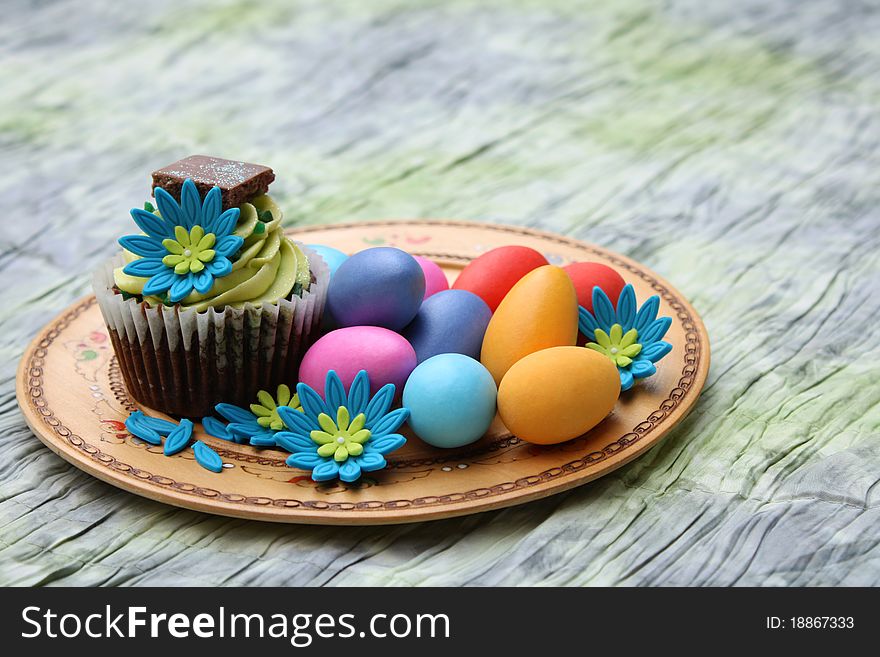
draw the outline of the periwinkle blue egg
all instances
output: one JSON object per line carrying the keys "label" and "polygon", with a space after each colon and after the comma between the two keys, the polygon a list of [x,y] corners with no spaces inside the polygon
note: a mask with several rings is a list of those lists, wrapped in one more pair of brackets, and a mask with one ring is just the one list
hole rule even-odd
{"label": "periwinkle blue egg", "polygon": [[446,448],[460,447],[475,442],[485,434],[495,416],[496,410],[497,389],[493,377],[480,362],[461,354],[441,354],[428,359],[417,366],[410,375],[404,388],[402,400],[403,406],[410,411],[409,426],[423,441],[435,447]]}
{"label": "periwinkle blue egg", "polygon": [[329,267],[331,278],[343,262],[348,259],[348,255],[337,249],[329,246],[317,244],[306,245],[318,254]]}
{"label": "periwinkle blue egg", "polygon": [[434,356],[445,353],[460,353],[479,360],[483,338],[492,315],[491,311],[486,303],[474,293],[464,290],[451,289],[436,293],[425,299],[413,321],[404,329],[403,334],[413,347],[420,363]]}
{"label": "periwinkle blue egg", "polygon": [[356,253],[343,262],[332,277],[328,291],[327,308],[338,326],[345,327],[371,325],[399,331],[412,321],[421,306],[425,290],[425,278],[421,267],[413,257],[402,250],[390,247],[375,247]]}

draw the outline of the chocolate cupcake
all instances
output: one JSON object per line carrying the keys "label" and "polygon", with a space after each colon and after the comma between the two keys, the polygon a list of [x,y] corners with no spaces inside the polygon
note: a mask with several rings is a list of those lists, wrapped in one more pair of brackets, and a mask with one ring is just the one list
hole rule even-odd
{"label": "chocolate cupcake", "polygon": [[128,391],[140,404],[177,416],[199,417],[210,414],[218,401],[247,406],[261,389],[271,389],[295,376],[302,355],[318,336],[330,270],[316,253],[285,236],[281,228],[282,211],[266,192],[275,175],[269,167],[202,156],[191,156],[153,173],[153,192],[157,208],[149,203],[130,212],[142,234],[121,237],[122,253],[103,265],[94,275],[93,285]]}

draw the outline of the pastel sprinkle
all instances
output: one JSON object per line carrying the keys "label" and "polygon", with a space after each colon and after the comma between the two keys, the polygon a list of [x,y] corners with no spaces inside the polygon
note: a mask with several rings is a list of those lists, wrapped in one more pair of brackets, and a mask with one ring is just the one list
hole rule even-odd
{"label": "pastel sprinkle", "polygon": [[219,455],[210,447],[201,441],[196,441],[193,445],[193,449],[196,462],[204,468],[216,473],[220,473],[223,468],[223,462]]}
{"label": "pastel sprinkle", "polygon": [[165,456],[171,456],[178,453],[187,447],[192,437],[193,429],[193,422],[187,419],[182,419],[180,423],[168,435],[165,441],[163,449]]}
{"label": "pastel sprinkle", "polygon": [[147,424],[144,420],[146,416],[140,411],[136,411],[129,416],[125,422],[126,429],[134,436],[148,443],[155,445],[162,445],[162,440],[161,435]]}

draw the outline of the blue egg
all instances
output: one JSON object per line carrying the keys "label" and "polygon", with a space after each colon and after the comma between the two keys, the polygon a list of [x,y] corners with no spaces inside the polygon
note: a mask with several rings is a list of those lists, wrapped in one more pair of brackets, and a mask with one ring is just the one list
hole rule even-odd
{"label": "blue egg", "polygon": [[475,442],[484,435],[495,417],[497,390],[493,377],[481,363],[463,354],[441,354],[428,359],[418,365],[410,375],[404,388],[402,403],[410,411],[409,426],[423,441],[435,447],[448,448],[460,447]]}
{"label": "blue egg", "polygon": [[343,262],[348,259],[348,255],[337,249],[329,246],[317,244],[306,245],[318,254],[328,266],[332,277]]}
{"label": "blue egg", "polygon": [[345,327],[371,325],[399,331],[411,322],[420,308],[425,290],[425,278],[422,268],[412,256],[402,250],[390,247],[376,247],[359,252],[351,256],[340,265],[330,282],[327,299],[327,308],[338,326]]}
{"label": "blue egg", "polygon": [[436,355],[446,353],[460,353],[479,360],[483,338],[492,315],[488,306],[480,297],[466,290],[451,289],[436,293],[424,300],[416,317],[402,332],[416,351],[418,362],[422,362]]}

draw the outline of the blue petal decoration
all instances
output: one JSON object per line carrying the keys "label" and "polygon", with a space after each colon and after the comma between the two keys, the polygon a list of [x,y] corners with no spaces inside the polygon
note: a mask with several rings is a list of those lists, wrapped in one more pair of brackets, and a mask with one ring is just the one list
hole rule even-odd
{"label": "blue petal decoration", "polygon": [[669,343],[662,341],[651,344],[647,347],[643,348],[642,352],[639,354],[640,358],[646,359],[654,363],[661,359],[671,351],[672,345]]}
{"label": "blue petal decoration", "polygon": [[595,286],[592,293],[593,312],[602,327],[607,331],[610,326],[617,322],[616,314],[613,306],[606,293],[600,287]]}
{"label": "blue petal decoration", "polygon": [[196,441],[193,445],[193,450],[197,463],[206,469],[218,473],[222,472],[223,462],[219,455],[210,447],[201,441]]}
{"label": "blue petal decoration", "polygon": [[370,388],[368,373],[364,370],[360,370],[353,381],[348,394],[348,408],[352,418],[365,411],[369,402]]}
{"label": "blue petal decoration", "polygon": [[389,434],[369,443],[372,449],[381,454],[386,454],[396,450],[403,446],[406,442],[406,438],[399,434]]}
{"label": "blue petal decoration", "polygon": [[656,319],[659,308],[659,296],[653,295],[646,301],[638,311],[634,325],[640,336],[641,336],[647,327]]}
{"label": "blue petal decoration", "polygon": [[643,345],[655,342],[663,338],[670,327],[672,321],[670,317],[662,317],[651,323],[644,332],[639,335],[640,341]]}
{"label": "blue petal decoration", "polygon": [[621,381],[621,390],[624,391],[629,389],[632,387],[634,380],[633,374],[631,373],[629,369],[623,368],[618,368],[619,373]]}
{"label": "blue petal decoration", "polygon": [[385,458],[381,453],[373,451],[366,451],[357,459],[362,470],[368,472],[379,470],[387,466]]}
{"label": "blue petal decoration", "polygon": [[256,422],[257,416],[249,411],[235,405],[226,403],[218,403],[215,407],[215,409],[219,414],[230,422],[246,422],[251,421]]}
{"label": "blue petal decoration", "polygon": [[214,259],[206,264],[204,269],[217,279],[228,275],[232,270],[232,264],[230,260],[223,256],[218,256],[216,254]]}
{"label": "blue petal decoration", "polygon": [[183,276],[178,276],[169,291],[169,297],[172,303],[176,303],[187,297],[193,291],[193,278],[191,273]]}
{"label": "blue petal decoration", "polygon": [[337,477],[339,470],[339,468],[335,461],[331,459],[326,459],[313,468],[312,473],[312,479],[319,482],[331,480]]}
{"label": "blue petal decoration", "polygon": [[596,319],[590,312],[583,307],[579,305],[578,312],[579,317],[578,321],[579,331],[591,340],[594,339],[594,330],[599,327]]}
{"label": "blue petal decoration", "polygon": [[241,444],[245,444],[249,442],[252,437],[259,435],[265,434],[266,430],[255,421],[253,422],[238,423],[234,422],[228,424],[227,428],[234,438],[234,442]]}
{"label": "blue petal decoration", "polygon": [[338,470],[340,480],[351,483],[357,480],[361,475],[361,468],[355,459],[350,458],[339,465]]}
{"label": "blue petal decoration", "polygon": [[637,302],[635,293],[631,284],[626,284],[620,294],[617,305],[617,319],[623,329],[624,333],[632,328],[635,320]]}
{"label": "blue petal decoration", "polygon": [[167,291],[177,278],[172,269],[167,269],[149,278],[142,291],[143,295],[157,295],[162,294]]}
{"label": "blue petal decoration", "polygon": [[297,386],[297,393],[303,409],[315,423],[318,417],[322,412],[335,418],[336,413],[330,413],[321,397],[310,387],[300,382]]}
{"label": "blue petal decoration", "polygon": [[307,436],[311,430],[317,428],[304,413],[287,406],[280,406],[277,410],[282,421],[291,431],[299,432]]}
{"label": "blue petal decoration", "polygon": [[282,431],[275,434],[275,441],[277,445],[283,449],[292,453],[296,453],[305,451],[314,450],[314,442],[307,437],[296,433]]}
{"label": "blue petal decoration", "polygon": [[141,411],[137,411],[129,416],[124,423],[128,431],[134,436],[148,443],[155,445],[162,445],[162,440],[160,434],[143,422],[144,415]]}
{"label": "blue petal decoration", "polygon": [[171,421],[153,417],[143,414],[141,418],[141,422],[161,435],[166,436],[178,426],[180,426],[176,423]]}
{"label": "blue petal decoration", "polygon": [[[348,401],[343,384],[336,372],[330,369],[327,373],[325,381],[325,398],[328,408],[332,411],[336,411],[340,407],[347,407]],[[335,413],[331,413],[331,417],[335,417]]]}
{"label": "blue petal decoration", "polygon": [[214,229],[214,233],[222,235],[228,235],[233,232],[238,221],[239,220],[240,212],[239,208],[230,208],[224,212],[213,221]]}
{"label": "blue petal decoration", "polygon": [[216,256],[220,256],[228,258],[235,254],[241,247],[244,241],[240,236],[234,235],[227,235],[218,238],[215,244],[214,249]]}
{"label": "blue petal decoration", "polygon": [[180,452],[187,447],[192,437],[193,429],[193,423],[187,419],[182,419],[179,425],[172,431],[168,435],[165,441],[163,451],[166,456],[171,456]]}
{"label": "blue petal decoration", "polygon": [[194,225],[202,225],[202,218],[201,199],[198,191],[195,185],[191,179],[187,178],[183,183],[180,194],[181,200],[180,205],[181,211],[186,223],[180,224],[190,230]]}
{"label": "blue petal decoration", "polygon": [[251,446],[260,447],[264,448],[277,446],[275,436],[270,434],[259,434],[251,437],[249,442]]}
{"label": "blue petal decoration", "polygon": [[189,230],[192,226],[183,215],[177,203],[174,199],[167,191],[160,187],[154,188],[154,195],[158,209],[162,217],[173,226],[179,225],[185,227]]}
{"label": "blue petal decoration", "polygon": [[366,419],[366,427],[372,430],[373,423],[378,421],[386,414],[392,403],[395,393],[395,385],[390,383],[385,385],[380,389],[369,403],[365,411]]}
{"label": "blue petal decoration", "polygon": [[409,410],[406,408],[400,408],[385,415],[370,427],[368,427],[375,438],[377,439],[392,433],[398,429],[409,417]]}
{"label": "blue petal decoration", "polygon": [[193,287],[201,294],[206,294],[214,287],[214,277],[207,268],[193,275]]}
{"label": "blue petal decoration", "polygon": [[127,235],[118,239],[118,243],[125,249],[137,255],[148,258],[159,258],[160,260],[168,254],[167,249],[154,239],[144,235]]}
{"label": "blue petal decoration", "polygon": [[311,470],[323,463],[325,459],[317,455],[317,452],[297,452],[287,458],[286,463],[289,466],[307,470]]}
{"label": "blue petal decoration", "polygon": [[646,378],[656,373],[656,368],[650,360],[638,358],[633,361],[630,367],[630,370],[634,378]]}
{"label": "blue petal decoration", "polygon": [[173,226],[162,218],[152,213],[140,208],[135,208],[130,211],[132,218],[139,228],[149,236],[160,240],[174,237]]}
{"label": "blue petal decoration", "polygon": [[140,277],[150,277],[164,272],[169,269],[163,264],[161,259],[151,258],[143,258],[132,261],[124,266],[123,272],[128,275]]}
{"label": "blue petal decoration", "polygon": [[215,437],[218,438],[231,441],[235,440],[226,425],[216,418],[212,416],[208,416],[203,418],[202,419],[202,425],[206,433]]}
{"label": "blue petal decoration", "polygon": [[[201,208],[202,218],[202,225],[207,232],[216,233],[216,218],[220,215],[222,207],[222,194],[220,188],[215,186],[206,194]],[[224,231],[220,234],[225,234],[232,231]]]}

